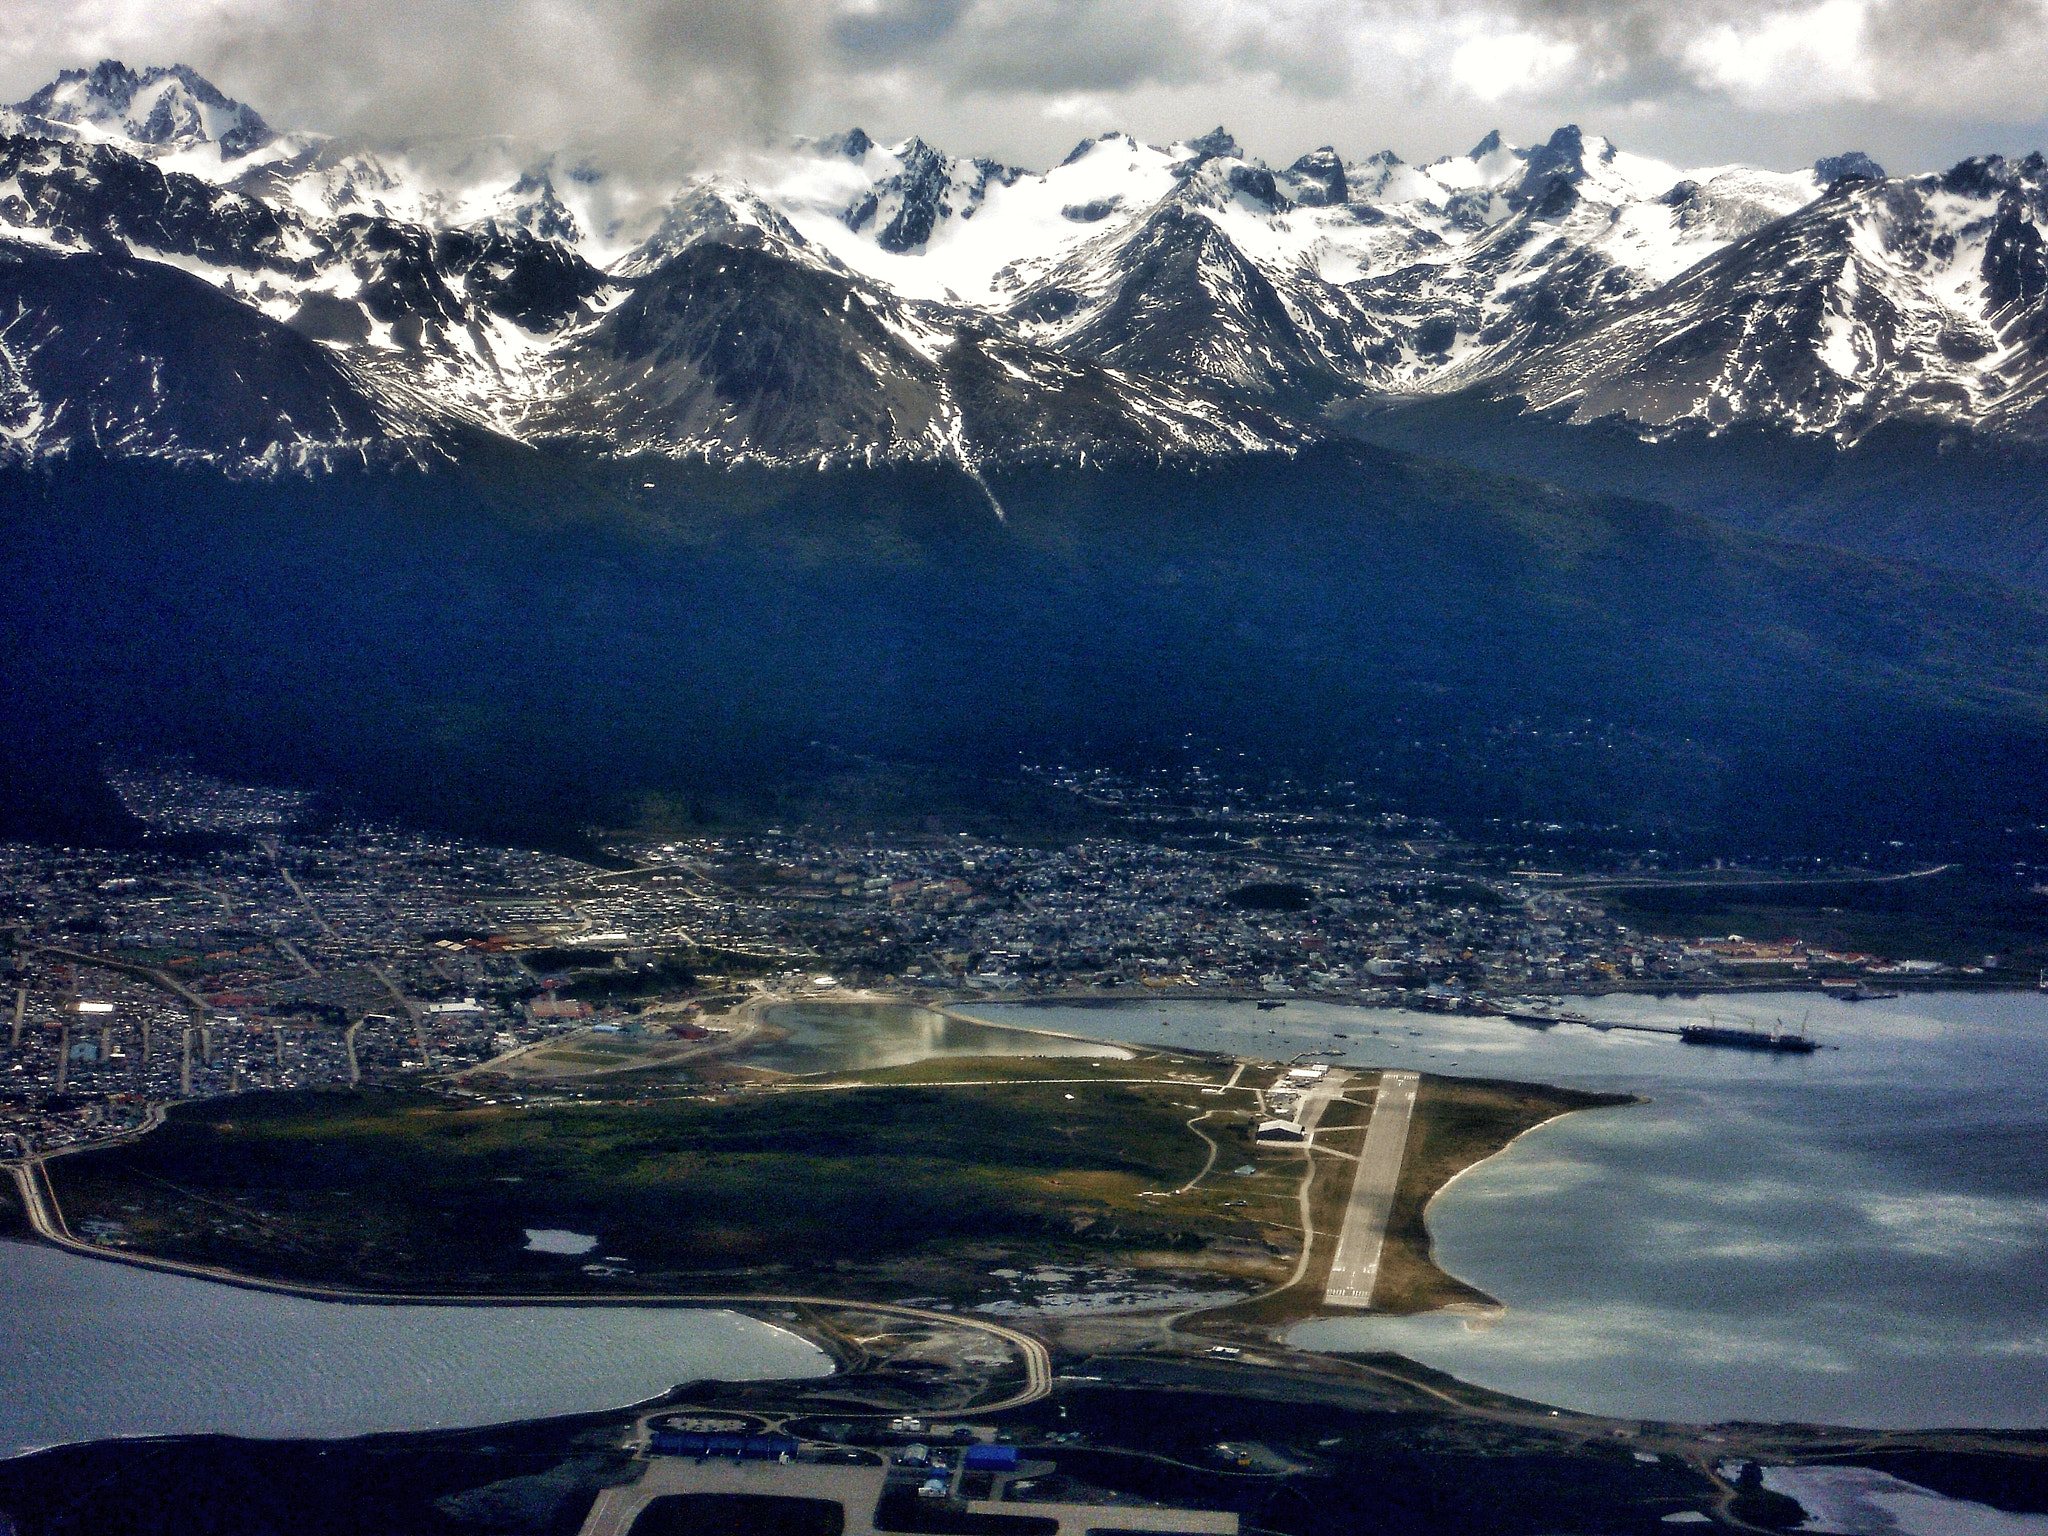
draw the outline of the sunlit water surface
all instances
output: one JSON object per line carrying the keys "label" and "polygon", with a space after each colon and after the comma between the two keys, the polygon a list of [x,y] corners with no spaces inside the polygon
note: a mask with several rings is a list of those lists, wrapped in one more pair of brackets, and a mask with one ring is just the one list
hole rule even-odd
{"label": "sunlit water surface", "polygon": [[[1141,1043],[1167,1043],[1282,1059],[1309,1047],[1345,1049],[1345,1062],[1641,1093],[1650,1103],[1570,1116],[1542,1127],[1449,1185],[1429,1211],[1439,1262],[1506,1304],[1499,1317],[1333,1318],[1299,1325],[1295,1342],[1326,1350],[1393,1350],[1471,1381],[1553,1404],[1617,1415],[1690,1421],[1799,1419],[1871,1426],[2048,1425],[2048,995],[1945,993],[1852,1004],[1800,993],[1717,1001],[1723,1022],[1801,1020],[1830,1048],[1805,1058],[1686,1046],[1671,1037],[1565,1026],[1542,1032],[1501,1020],[1356,1009],[1302,1002],[1261,1013],[1249,1002],[1057,1008],[977,1004],[977,1015]],[[1574,1003],[1598,1020],[1675,1024],[1703,1017],[1700,1003],[1618,995]]]}
{"label": "sunlit water surface", "polygon": [[1127,1054],[1095,1040],[1009,1027],[992,1027],[912,1005],[819,1001],[786,1004],[767,1010],[766,1020],[782,1038],[748,1048],[742,1059],[748,1064],[796,1074],[871,1070],[909,1064],[938,1057],[993,1056],[1054,1057],[1119,1057]]}
{"label": "sunlit water surface", "polygon": [[1780,1466],[1763,1469],[1764,1487],[1795,1499],[1808,1514],[1805,1523],[1796,1529],[1837,1533],[1841,1536],[2048,1536],[2048,1515],[2011,1513],[1974,1501],[1951,1498],[1884,1473],[1860,1467]]}
{"label": "sunlit water surface", "polygon": [[795,1334],[725,1311],[620,1307],[583,1308],[341,1305],[280,1296],[128,1267],[20,1242],[0,1244],[0,1457],[52,1444],[125,1436],[216,1432],[259,1437],[337,1437],[373,1432],[481,1424],[605,1409],[646,1400],[684,1381],[828,1375],[828,1357]]}

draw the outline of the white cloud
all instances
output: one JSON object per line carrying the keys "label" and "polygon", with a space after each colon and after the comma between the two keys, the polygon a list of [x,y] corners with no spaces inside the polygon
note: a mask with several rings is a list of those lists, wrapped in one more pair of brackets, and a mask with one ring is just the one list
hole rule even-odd
{"label": "white cloud", "polygon": [[1412,159],[1463,148],[1491,125],[1529,142],[1565,121],[1630,125],[1630,148],[1681,162],[1743,158],[1787,166],[1855,146],[1920,169],[1968,148],[2026,149],[2045,128],[2039,82],[2048,71],[2048,0],[1698,0],[1680,7],[1663,0],[449,0],[432,7],[394,0],[15,0],[0,12],[0,96],[20,97],[58,71],[113,54],[135,64],[188,61],[283,125],[367,132],[386,139],[502,134],[656,157],[762,131],[820,132],[858,121],[881,136],[918,132],[958,150],[1038,164],[1063,154],[1075,132],[1117,125],[1162,140],[1225,122],[1256,152],[1282,159],[1323,141],[1359,156],[1390,145]]}
{"label": "white cloud", "polygon": [[1805,10],[1789,10],[1722,24],[1701,33],[1686,47],[1684,58],[1696,81],[1706,88],[1723,90],[1744,105],[1767,106],[1876,99],[1877,85],[1875,66],[1866,49],[1867,6],[1863,0],[1829,0]]}
{"label": "white cloud", "polygon": [[1510,96],[1534,94],[1555,84],[1573,64],[1579,51],[1572,43],[1552,40],[1527,30],[1487,31],[1476,34],[1457,46],[1448,59],[1451,77],[1478,102],[1491,104]]}

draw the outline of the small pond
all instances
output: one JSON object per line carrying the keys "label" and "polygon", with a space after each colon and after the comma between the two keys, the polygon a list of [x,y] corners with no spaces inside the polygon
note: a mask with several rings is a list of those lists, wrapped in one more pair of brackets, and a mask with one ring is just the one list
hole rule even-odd
{"label": "small pond", "polygon": [[746,1064],[796,1074],[868,1070],[906,1065],[933,1058],[991,1056],[1127,1059],[1132,1053],[1118,1046],[1056,1033],[979,1022],[912,1005],[808,1000],[769,1009],[765,1020],[780,1038],[761,1041],[742,1056]]}

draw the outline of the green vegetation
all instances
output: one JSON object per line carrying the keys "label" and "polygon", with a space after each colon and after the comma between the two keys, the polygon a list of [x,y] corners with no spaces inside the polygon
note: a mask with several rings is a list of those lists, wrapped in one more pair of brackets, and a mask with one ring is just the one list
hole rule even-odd
{"label": "green vegetation", "polygon": [[0,1179],[0,1237],[27,1237],[30,1229],[13,1178]]}
{"label": "green vegetation", "polygon": [[[1638,502],[1592,501],[1368,451],[1330,447],[1182,472],[1018,470],[988,477],[1006,518],[957,470],[899,467],[805,475],[494,451],[447,475],[203,484],[156,466],[79,463],[0,485],[10,590],[24,595],[14,634],[65,633],[60,665],[34,646],[7,652],[20,731],[80,764],[111,726],[137,744],[206,741],[209,770],[262,782],[287,755],[296,780],[487,837],[568,841],[593,824],[690,827],[804,819],[950,833],[1009,818],[1054,832],[1087,813],[1020,783],[1013,767],[1076,740],[1168,742],[1199,720],[1204,738],[1280,772],[1359,779],[1374,800],[1475,825],[1494,815],[1654,831],[1658,846],[1855,848],[1940,826],[1960,843],[2003,848],[2009,827],[2037,824],[2048,745],[2048,607],[1983,582],[1757,539]],[[138,648],[124,616],[146,598],[160,643]],[[71,776],[37,769],[37,804]],[[871,768],[860,753],[884,750],[909,769]],[[63,594],[111,593],[84,609]]]}
{"label": "green vegetation", "polygon": [[2005,966],[2031,975],[2048,962],[2048,897],[2009,873],[1956,869],[1921,879],[1817,885],[1763,884],[1673,887],[1643,886],[1601,893],[1599,899],[1617,916],[1647,930],[1687,937],[1740,935],[1759,940],[1798,939],[1833,950],[1977,965],[1985,954],[1999,954]]}
{"label": "green vegetation", "polygon": [[[968,1091],[906,1087],[750,1094],[736,1101],[461,1107],[433,1097],[388,1093],[250,1095],[186,1108],[145,1141],[65,1160],[53,1170],[68,1217],[118,1221],[134,1248],[261,1273],[402,1290],[805,1288],[849,1295],[974,1294],[999,1253],[1044,1262],[1242,1266],[1260,1247],[1261,1227],[1208,1188],[1164,1206],[1140,1192],[1175,1188],[1197,1174],[1209,1149],[1187,1126],[1196,1087],[1122,1084],[1105,1072],[1101,1084],[1013,1083]],[[597,1236],[598,1250],[578,1260],[523,1251],[526,1228],[564,1228]],[[622,1255],[625,1273],[586,1277],[582,1264]],[[967,1075],[1016,1070],[1016,1062],[949,1062]],[[1087,1076],[1085,1064],[1036,1062],[1040,1076]],[[1236,1239],[1223,1260],[1203,1255],[1211,1239]]]}

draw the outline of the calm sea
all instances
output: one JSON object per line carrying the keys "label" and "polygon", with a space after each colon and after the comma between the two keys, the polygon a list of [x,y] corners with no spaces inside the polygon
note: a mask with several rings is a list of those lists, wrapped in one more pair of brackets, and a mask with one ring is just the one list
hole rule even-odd
{"label": "calm sea", "polygon": [[[1499,1315],[1323,1319],[1299,1326],[1295,1341],[1328,1350],[1394,1350],[1465,1379],[1549,1403],[1618,1415],[1697,1422],[1793,1419],[1888,1427],[2048,1425],[2048,995],[1952,992],[1849,1005],[1800,993],[1715,1001],[1721,1022],[1806,1023],[1829,1048],[1804,1058],[1685,1046],[1670,1037],[1564,1026],[1542,1032],[1499,1021],[1304,1004],[1259,1013],[1250,1003],[1063,1008],[976,1005],[977,1016],[1136,1042],[1178,1044],[1284,1059],[1305,1048],[1343,1048],[1346,1063],[1627,1090],[1650,1103],[1571,1116],[1541,1128],[1451,1184],[1429,1211],[1440,1263],[1505,1303]],[[1613,996],[1574,1004],[1600,1020],[1674,1024],[1704,1017],[1701,1002]]]}
{"label": "calm sea", "polygon": [[261,1437],[338,1437],[372,1432],[471,1425],[613,1408],[646,1399],[686,1380],[820,1376],[832,1369],[826,1355],[794,1334],[727,1311],[627,1307],[577,1308],[344,1305],[283,1297],[103,1262],[31,1244],[0,1241],[0,1457],[52,1444],[125,1436],[214,1432]]}

